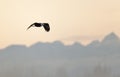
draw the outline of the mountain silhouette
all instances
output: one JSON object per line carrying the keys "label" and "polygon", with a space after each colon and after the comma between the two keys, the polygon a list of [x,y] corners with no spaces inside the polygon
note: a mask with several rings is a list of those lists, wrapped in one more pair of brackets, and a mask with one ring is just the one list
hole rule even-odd
{"label": "mountain silhouette", "polygon": [[120,53],[119,50],[120,52],[120,40],[118,36],[114,33],[113,32],[109,34],[100,42],[97,40],[96,40],[92,42],[86,46],[84,46],[81,44],[77,42],[73,43],[75,44],[69,45],[67,46],[62,43],[63,42],[57,41],[56,41],[52,43],[46,43],[38,42],[34,44],[29,47],[27,47],[23,45],[12,45],[0,50],[0,55],[4,55],[6,54],[10,56],[10,54],[13,58],[14,56],[15,54],[15,57],[19,56],[19,57],[21,56],[28,57],[26,56],[31,57],[29,56],[33,57],[36,56],[36,58],[56,58],[54,59],[60,58],[58,59],[63,58],[68,58],[66,59],[74,58],[72,59],[77,58],[89,56],[97,56],[109,54],[116,53]]}
{"label": "mountain silhouette", "polygon": [[[40,76],[44,77],[48,76],[53,77],[57,77],[61,76],[65,77],[68,76],[79,77],[79,74],[85,70],[84,67],[86,68],[91,68],[95,63],[99,62],[99,59],[103,65],[105,61],[106,65],[110,64],[114,69],[116,69],[116,67],[119,72],[120,70],[118,70],[120,63],[119,58],[120,60],[120,46],[119,37],[114,33],[110,33],[101,41],[95,40],[86,46],[83,45],[77,42],[71,45],[65,45],[61,42],[59,41],[55,41],[51,43],[48,43],[38,42],[28,47],[24,45],[11,45],[5,48],[0,50],[0,72],[0,76],[3,77],[8,77],[9,75],[12,77],[21,77],[21,76],[28,77],[32,77],[32,76],[36,77],[40,77]],[[51,75],[54,73],[56,73],[55,75]],[[80,77],[84,77],[86,76],[82,76]],[[97,76],[99,74],[98,72]],[[102,62],[101,60],[102,58]],[[90,70],[92,69],[88,69]],[[18,76],[19,74],[20,76]],[[114,75],[113,77],[115,77]],[[68,70],[70,71],[67,71]],[[116,71],[115,72],[116,74]]]}
{"label": "mountain silhouette", "polygon": [[113,32],[112,32],[106,36],[105,37],[102,41],[103,42],[107,42],[110,41],[108,42],[113,41],[115,42],[116,41],[120,41],[120,38]]}
{"label": "mountain silhouette", "polygon": [[101,50],[108,51],[112,53],[113,51],[118,52],[119,52],[120,48],[120,39],[116,34],[112,32],[113,33],[111,33],[104,37],[104,38],[101,42],[101,44],[99,48]]}

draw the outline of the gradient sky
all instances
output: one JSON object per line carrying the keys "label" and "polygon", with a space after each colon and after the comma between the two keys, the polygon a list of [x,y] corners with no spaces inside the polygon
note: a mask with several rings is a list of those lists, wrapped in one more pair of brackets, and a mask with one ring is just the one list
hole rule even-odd
{"label": "gradient sky", "polygon": [[[61,40],[66,43],[69,43],[75,41],[79,41],[83,43],[85,43],[84,44],[96,39],[101,39],[107,34],[111,32],[115,32],[116,34],[120,36],[120,0],[0,0],[0,47],[6,47],[7,45],[16,44],[23,44],[30,45],[39,41],[42,42],[52,42],[57,40]],[[49,32],[45,32],[43,28],[32,28],[27,31],[26,30],[27,27],[33,23],[34,22],[47,22],[49,23],[51,27],[51,31]]]}

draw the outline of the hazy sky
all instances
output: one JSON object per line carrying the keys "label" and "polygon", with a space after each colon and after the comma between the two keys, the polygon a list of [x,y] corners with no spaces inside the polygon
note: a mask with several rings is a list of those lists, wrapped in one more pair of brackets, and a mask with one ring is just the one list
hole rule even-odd
{"label": "hazy sky", "polygon": [[[120,0],[0,0],[0,47],[4,47],[11,44],[23,44],[30,45],[34,43],[39,41],[42,42],[51,42],[57,40],[61,40],[67,43],[69,42],[76,41],[81,41],[82,43],[86,43],[92,40],[97,39],[101,39],[107,34],[114,31],[116,34],[120,36]],[[45,32],[43,28],[31,28],[30,30],[26,31],[26,28],[34,22],[47,22],[49,23],[51,27],[51,31],[49,32]]]}

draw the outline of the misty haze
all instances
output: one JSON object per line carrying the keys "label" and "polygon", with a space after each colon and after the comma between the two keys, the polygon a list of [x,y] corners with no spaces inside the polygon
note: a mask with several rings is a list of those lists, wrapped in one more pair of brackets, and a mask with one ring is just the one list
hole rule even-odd
{"label": "misty haze", "polygon": [[65,45],[59,41],[56,41],[52,43],[45,43],[39,42],[34,44],[29,47],[28,47],[24,45],[11,45],[3,49],[0,49],[0,77],[120,77],[120,39],[114,32],[111,33],[104,37],[105,38],[101,41],[96,40],[85,46],[77,42],[71,45]]}

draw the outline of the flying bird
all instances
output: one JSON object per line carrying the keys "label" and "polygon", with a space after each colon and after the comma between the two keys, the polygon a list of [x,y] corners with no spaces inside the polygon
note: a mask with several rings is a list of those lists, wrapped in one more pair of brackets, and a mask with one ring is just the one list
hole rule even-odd
{"label": "flying bird", "polygon": [[42,27],[43,26],[45,30],[45,31],[49,32],[50,31],[50,27],[48,23],[38,23],[36,22],[32,24],[27,28],[27,30],[32,27]]}

